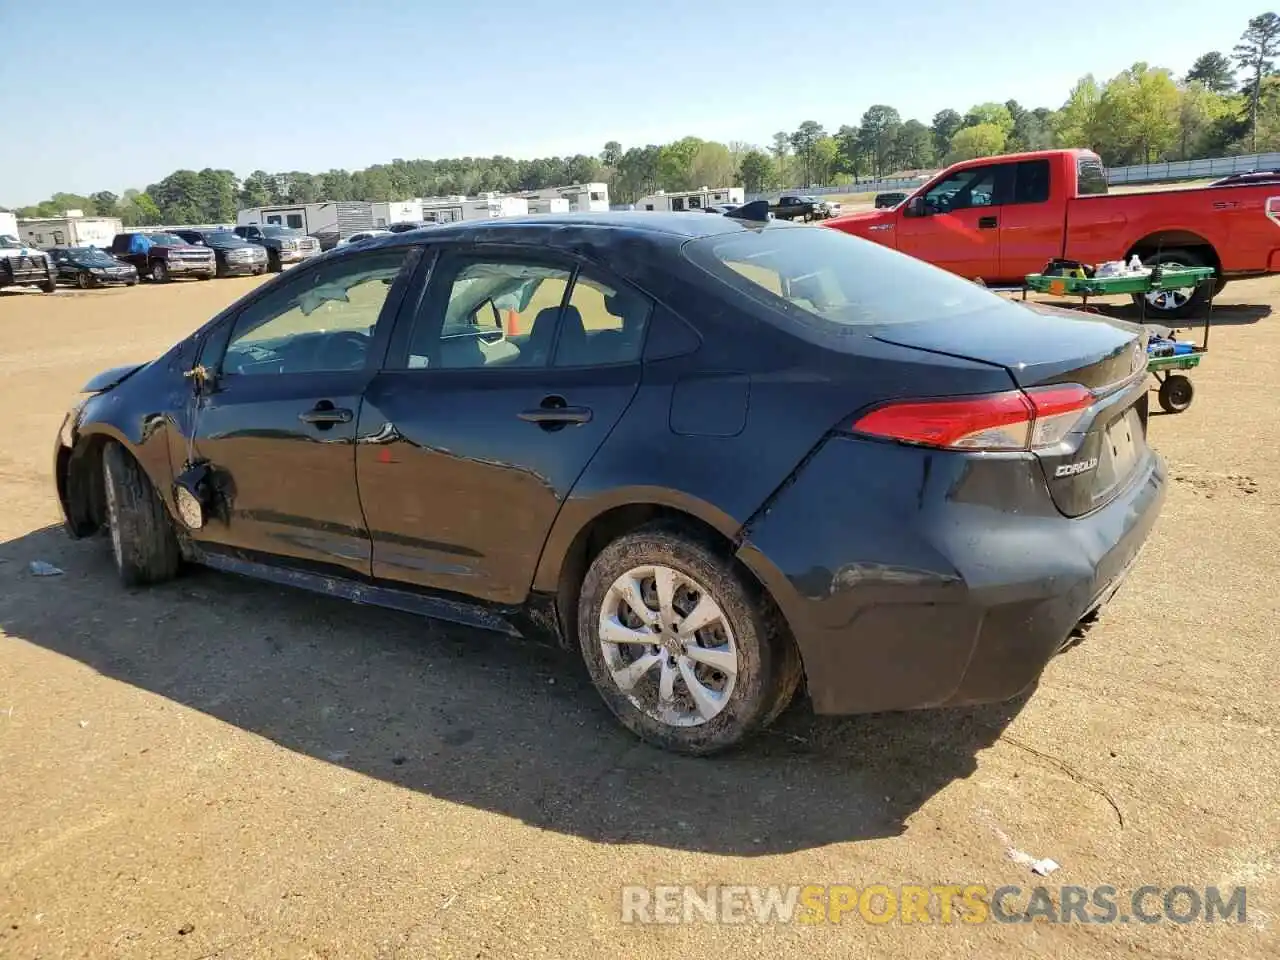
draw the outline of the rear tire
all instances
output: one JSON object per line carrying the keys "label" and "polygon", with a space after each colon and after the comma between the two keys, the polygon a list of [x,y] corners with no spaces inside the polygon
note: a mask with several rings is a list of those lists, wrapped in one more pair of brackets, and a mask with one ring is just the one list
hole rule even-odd
{"label": "rear tire", "polygon": [[[724,557],[704,543],[669,529],[650,525],[609,543],[593,561],[581,586],[578,603],[578,640],[587,669],[602,699],[623,725],[648,743],[673,752],[706,756],[738,745],[772,721],[789,703],[800,680],[799,658],[773,604]],[[682,635],[679,626],[697,614],[700,626]]]}
{"label": "rear tire", "polygon": [[103,473],[107,520],[116,568],[122,583],[128,587],[159,583],[173,578],[177,573],[180,562],[179,546],[165,506],[140,465],[119,443],[111,442],[103,450]]}
{"label": "rear tire", "polygon": [[[1212,295],[1218,288],[1218,283],[1211,285],[1204,282],[1190,291],[1167,291],[1157,294],[1133,294],[1132,298],[1136,308],[1141,312],[1145,308],[1145,319],[1159,323],[1169,323],[1175,320],[1180,320],[1200,312],[1210,300]],[[1209,265],[1201,254],[1185,249],[1169,249],[1143,258],[1144,265],[1153,266],[1160,264],[1166,266],[1201,267]]]}

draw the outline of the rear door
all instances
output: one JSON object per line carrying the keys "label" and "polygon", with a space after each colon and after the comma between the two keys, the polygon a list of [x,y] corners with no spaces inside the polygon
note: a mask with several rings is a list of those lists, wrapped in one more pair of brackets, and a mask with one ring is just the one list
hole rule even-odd
{"label": "rear door", "polygon": [[386,369],[371,382],[360,417],[356,462],[360,495],[372,537],[374,577],[440,589],[500,603],[520,603],[526,598],[543,545],[559,509],[589,461],[632,400],[640,381],[642,340],[652,303],[599,268],[536,250],[508,249],[480,254],[444,251],[433,269],[431,284],[416,314],[398,323]]}
{"label": "rear door", "polygon": [[[999,212],[999,244],[1000,268],[996,278],[1009,281],[1020,280],[1029,273],[1041,271],[1050,259],[1061,256],[1065,226],[1065,208],[1060,204],[1050,203],[1052,166],[1048,158],[1020,161],[1010,166],[1012,175]],[[1058,196],[1065,196],[1064,185],[1058,185]]]}
{"label": "rear door", "polygon": [[385,348],[389,320],[403,294],[414,248],[400,247],[339,258],[295,274],[252,300],[212,333],[201,350],[200,363],[215,373],[211,386],[205,389],[192,433],[191,454],[210,463],[217,479],[221,517],[195,534],[208,545],[335,565],[368,575],[371,551],[355,483],[355,437],[362,396]]}
{"label": "rear door", "polygon": [[969,279],[997,277],[1000,265],[1001,180],[1008,175],[1008,164],[990,164],[961,169],[931,187],[924,195],[924,213],[919,216],[900,216],[898,226],[898,250]]}

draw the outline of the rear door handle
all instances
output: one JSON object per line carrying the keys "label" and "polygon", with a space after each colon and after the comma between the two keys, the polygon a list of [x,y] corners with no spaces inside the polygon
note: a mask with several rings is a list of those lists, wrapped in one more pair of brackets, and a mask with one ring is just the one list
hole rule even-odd
{"label": "rear door handle", "polygon": [[584,424],[590,422],[592,418],[592,412],[590,408],[574,406],[564,406],[562,407],[542,407],[526,410],[518,414],[519,418],[525,421],[537,424]]}
{"label": "rear door handle", "polygon": [[998,221],[996,216],[985,216],[979,218],[978,223],[979,229],[995,229],[998,225]]}
{"label": "rear door handle", "polygon": [[304,422],[322,427],[351,422],[354,416],[353,411],[349,409],[335,407],[331,401],[323,400],[316,404],[314,408],[299,415],[299,419]]}

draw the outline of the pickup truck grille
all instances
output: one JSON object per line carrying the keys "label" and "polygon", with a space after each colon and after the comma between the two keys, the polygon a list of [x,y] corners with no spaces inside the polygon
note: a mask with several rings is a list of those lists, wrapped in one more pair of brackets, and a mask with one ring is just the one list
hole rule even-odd
{"label": "pickup truck grille", "polygon": [[177,260],[196,262],[207,262],[213,259],[214,255],[212,252],[198,251],[176,251],[170,255]]}
{"label": "pickup truck grille", "polygon": [[310,253],[318,251],[320,246],[317,240],[308,236],[298,240],[299,250]]}

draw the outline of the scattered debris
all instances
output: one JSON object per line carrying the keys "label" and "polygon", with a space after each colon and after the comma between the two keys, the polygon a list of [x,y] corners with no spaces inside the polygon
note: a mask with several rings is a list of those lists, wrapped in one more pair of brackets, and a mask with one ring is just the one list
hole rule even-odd
{"label": "scattered debris", "polygon": [[1047,876],[1060,868],[1060,865],[1053,860],[1048,858],[1043,858],[1032,863],[1030,868],[1033,873],[1042,876]]}
{"label": "scattered debris", "polygon": [[80,720],[79,725],[82,729],[87,727],[90,721],[84,720]]}
{"label": "scattered debris", "polygon": [[392,763],[397,766],[402,765],[406,762],[406,758],[401,755],[397,755],[392,758]]}
{"label": "scattered debris", "polygon": [[186,936],[195,930],[195,924],[188,922],[180,926],[177,931],[179,936]]}
{"label": "scattered debris", "polygon": [[39,560],[34,560],[29,563],[28,568],[30,573],[35,576],[47,577],[63,575],[63,570],[45,561]]}

